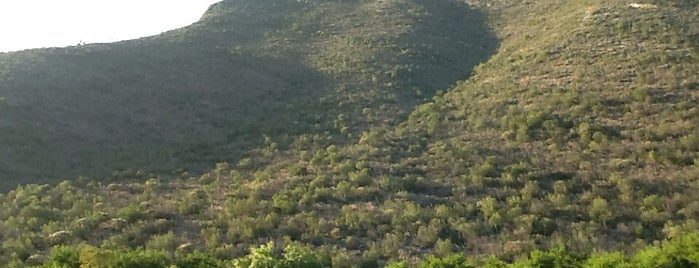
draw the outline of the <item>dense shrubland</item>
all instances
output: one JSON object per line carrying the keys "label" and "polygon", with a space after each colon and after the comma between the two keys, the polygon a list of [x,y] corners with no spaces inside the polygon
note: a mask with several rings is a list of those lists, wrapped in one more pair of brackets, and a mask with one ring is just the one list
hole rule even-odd
{"label": "dense shrubland", "polygon": [[[439,28],[451,33],[470,20],[459,16],[466,6],[452,1],[385,1],[318,1],[287,18],[291,29],[270,31],[263,37],[271,55],[308,55],[303,60],[336,85],[314,109],[298,109],[318,123],[309,122],[297,133],[268,134],[233,161],[222,162],[204,174],[182,173],[175,178],[140,172],[120,172],[112,182],[83,178],[52,185],[25,184],[0,196],[0,236],[3,242],[0,262],[14,267],[29,264],[58,265],[97,258],[121,268],[141,261],[145,267],[233,266],[284,267],[362,266],[475,267],[691,267],[697,266],[699,202],[694,194],[699,190],[699,30],[697,5],[690,1],[654,1],[655,7],[642,9],[629,6],[632,1],[470,1],[473,23],[487,19],[487,27],[472,31],[480,35],[440,40]],[[224,20],[229,12],[282,8],[284,1],[240,2],[246,5],[219,5],[209,12],[209,22],[179,32],[183,39],[235,23]],[[450,61],[456,55],[492,52],[490,31],[501,40],[496,54],[475,68],[471,77],[439,92],[470,69],[442,73],[442,69],[477,64],[466,59]],[[362,32],[344,35],[331,32],[354,24],[357,16],[371,16]],[[389,26],[399,27],[391,38],[376,33]],[[417,62],[407,64],[387,51],[393,51]],[[293,46],[295,40],[314,40],[310,46]],[[315,21],[331,27],[311,30]],[[255,47],[234,47],[242,55]]]}
{"label": "dense shrubland", "polygon": [[367,128],[397,122],[417,104],[429,98],[434,92],[467,77],[471,69],[494,52],[497,40],[485,24],[484,15],[459,2],[412,0],[399,3],[370,1],[322,1],[311,3],[286,1],[224,1],[214,5],[196,24],[152,37],[116,43],[4,53],[0,57],[0,189],[9,189],[26,182],[56,182],[61,179],[84,176],[106,181],[110,177],[138,177],[141,173],[177,176],[184,171],[200,174],[218,162],[237,162],[247,151],[264,145],[265,137],[272,138],[280,148],[286,148],[298,134],[333,136],[335,144],[343,144]]}

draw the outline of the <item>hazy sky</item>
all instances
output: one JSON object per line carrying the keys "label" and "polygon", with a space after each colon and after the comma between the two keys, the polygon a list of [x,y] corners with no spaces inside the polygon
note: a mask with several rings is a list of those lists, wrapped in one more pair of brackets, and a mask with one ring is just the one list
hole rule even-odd
{"label": "hazy sky", "polygon": [[33,48],[77,45],[81,41],[87,43],[118,41],[152,35],[191,24],[199,19],[209,6],[220,0],[0,0],[0,52]]}

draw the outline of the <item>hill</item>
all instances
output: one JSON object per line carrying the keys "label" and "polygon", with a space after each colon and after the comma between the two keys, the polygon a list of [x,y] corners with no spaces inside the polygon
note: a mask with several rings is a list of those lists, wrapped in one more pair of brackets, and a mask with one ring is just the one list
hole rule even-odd
{"label": "hill", "polygon": [[193,25],[152,37],[110,44],[97,44],[65,48],[44,49],[0,54],[0,95],[3,99],[0,120],[0,178],[6,188],[22,183],[56,181],[63,178],[86,176],[106,179],[117,171],[117,177],[138,177],[142,174],[180,175],[184,171],[199,173],[218,162],[235,162],[249,149],[262,146],[265,135],[284,147],[286,137],[301,134],[321,134],[341,128],[340,138],[365,129],[371,122],[394,122],[434,92],[468,76],[473,67],[494,51],[496,39],[485,27],[484,16],[455,2],[428,3],[414,0],[403,4],[375,2],[224,1],[213,6]]}
{"label": "hill", "polygon": [[[582,263],[606,251],[618,252],[603,257],[616,258],[608,267],[655,267],[663,263],[696,265],[698,260],[668,257],[653,247],[674,244],[691,252],[695,247],[699,203],[694,197],[699,177],[698,101],[699,43],[698,5],[692,1],[538,1],[468,1],[468,5],[454,1],[385,1],[316,1],[305,9],[326,12],[329,18],[343,18],[335,12],[352,6],[374,11],[377,5],[393,8],[404,15],[421,8],[436,17],[430,29],[449,29],[448,14],[469,14],[469,18],[481,18],[485,44],[492,44],[491,33],[499,40],[496,52],[490,45],[477,56],[489,58],[473,69],[472,75],[450,87],[448,82],[431,84],[444,87],[425,103],[418,103],[432,92],[417,95],[410,85],[398,84],[392,100],[369,107],[352,105],[380,101],[370,83],[357,85],[357,92],[336,91],[327,95],[352,102],[328,106],[342,111],[328,122],[328,132],[310,132],[268,137],[261,146],[251,146],[238,161],[223,162],[201,176],[171,180],[154,176],[143,181],[104,183],[83,179],[50,186],[26,185],[1,196],[4,229],[4,236],[3,250],[14,253],[1,261],[20,264],[56,253],[55,245],[66,245],[88,252],[107,252],[144,247],[173,261],[197,249],[227,263],[251,253],[248,259],[280,253],[283,247],[311,247],[325,265],[378,267],[396,260],[414,264],[435,259],[424,255],[467,257],[475,264],[488,265],[492,255],[519,268],[546,260],[550,263]],[[405,77],[434,77],[447,69],[425,74],[423,66],[391,83],[423,83]],[[436,33],[434,43],[459,56],[458,42],[440,42]],[[365,52],[364,42],[350,42],[337,51]],[[351,77],[331,76],[326,81],[351,85]],[[365,63],[378,64],[394,58],[369,58]],[[451,64],[451,58],[434,57],[436,63]],[[562,259],[547,260],[549,249]],[[277,2],[261,2],[261,7],[272,8]],[[276,247],[262,246],[273,240]],[[631,263],[623,254],[633,255]]]}

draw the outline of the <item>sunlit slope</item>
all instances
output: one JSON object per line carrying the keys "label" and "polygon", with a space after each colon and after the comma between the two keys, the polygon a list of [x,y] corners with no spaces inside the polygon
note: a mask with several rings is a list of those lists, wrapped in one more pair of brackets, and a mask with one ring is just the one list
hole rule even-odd
{"label": "sunlit slope", "polygon": [[[479,5],[488,9],[502,42],[498,53],[489,61],[476,69],[474,76],[428,104],[418,107],[391,140],[405,148],[413,148],[415,153],[396,162],[419,167],[427,185],[436,185],[441,202],[452,204],[464,202],[476,204],[465,218],[479,226],[464,234],[466,248],[476,251],[489,251],[498,248],[511,253],[543,246],[564,246],[580,252],[589,252],[596,248],[635,249],[634,243],[673,236],[697,228],[696,197],[699,175],[699,28],[697,4],[691,1],[660,1],[637,3],[630,1],[543,1],[522,3],[513,1],[484,2]],[[453,223],[452,228],[459,230],[459,223]]]}
{"label": "sunlit slope", "polygon": [[141,170],[163,174],[175,172],[200,170],[217,162],[236,161],[247,149],[262,145],[263,136],[273,137],[282,147],[286,139],[300,133],[322,133],[336,128],[337,119],[342,118],[343,138],[375,124],[390,123],[437,90],[467,77],[472,67],[487,57],[495,48],[495,38],[484,25],[483,16],[461,4],[449,1],[342,1],[224,1],[215,5],[194,25],[149,38],[110,44],[101,44],[55,49],[31,50],[0,55],[0,106],[0,176],[6,185],[87,175],[102,177],[116,170]]}

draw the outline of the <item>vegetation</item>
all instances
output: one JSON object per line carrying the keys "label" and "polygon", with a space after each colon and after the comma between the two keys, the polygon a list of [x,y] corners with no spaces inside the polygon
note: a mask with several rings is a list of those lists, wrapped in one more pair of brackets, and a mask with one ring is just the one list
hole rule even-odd
{"label": "vegetation", "polygon": [[[160,36],[103,47],[112,54],[144,42],[164,51],[173,47],[197,60],[206,50],[187,49],[201,46],[223,48],[213,60],[248,60],[229,65],[194,64],[171,78],[215,82],[199,89],[220,92],[204,102],[189,103],[219,108],[212,110],[181,110],[183,100],[202,98],[201,91],[188,91],[187,97],[147,104],[156,112],[167,114],[166,120],[180,120],[142,140],[126,139],[134,147],[115,145],[131,155],[148,156],[152,161],[129,157],[120,160],[103,151],[92,156],[109,164],[93,169],[87,163],[74,170],[78,175],[124,167],[147,172],[117,172],[112,179],[83,178],[44,185],[27,183],[0,195],[0,263],[10,266],[74,267],[99,261],[115,267],[198,267],[382,267],[694,267],[699,265],[699,203],[694,195],[699,189],[699,38],[699,4],[689,1],[648,1],[638,5],[626,0],[539,1],[433,0],[337,1],[237,1],[215,4],[198,24]],[[54,122],[33,113],[62,116],[28,94],[34,90],[6,90],[7,85],[36,82],[13,73],[0,78],[0,95],[6,98],[0,133],[20,133],[33,127],[29,122]],[[204,173],[157,173],[161,159],[149,143],[181,132],[190,149],[191,156],[208,156],[199,163],[216,167]],[[4,150],[18,150],[23,143],[45,158],[63,151],[33,146],[49,142],[31,135],[0,135]],[[226,68],[258,84],[268,76],[289,78],[277,88],[262,83],[258,90],[235,86],[246,81],[218,80],[208,76]],[[57,63],[44,57],[41,64],[21,68],[15,64],[0,73],[33,72]],[[164,83],[155,65],[141,65],[149,83]],[[151,92],[135,86],[131,97],[162,93],[169,87],[153,85]],[[6,159],[7,176],[22,173],[20,160]],[[85,102],[91,98],[52,98],[56,105]],[[42,50],[0,56],[39,58]],[[176,152],[186,147],[156,142],[157,146]],[[196,145],[212,137],[224,139],[223,144]],[[172,163],[175,168],[197,163],[183,158]],[[199,124],[220,124],[222,132],[203,128]],[[52,50],[60,54],[99,46]],[[57,169],[49,166],[31,172],[44,173]],[[186,121],[193,114],[201,115],[201,121]],[[128,115],[129,120],[158,117]],[[125,123],[128,132],[141,130]],[[235,91],[236,98],[223,97]]]}
{"label": "vegetation", "polygon": [[0,188],[8,190],[26,182],[55,182],[64,178],[88,176],[102,180],[145,179],[149,173],[178,177],[182,172],[202,173],[217,162],[237,162],[250,149],[262,147],[266,138],[271,138],[280,149],[286,148],[295,137],[302,134],[331,136],[338,145],[369,127],[395,122],[435,91],[467,77],[471,69],[495,50],[496,37],[486,29],[483,15],[463,4],[447,1],[410,0],[400,5],[373,1],[319,1],[313,4],[294,1],[245,1],[222,1],[212,6],[197,24],[157,36],[112,44],[98,44],[0,54],[0,156]]}
{"label": "vegetation", "polygon": [[[277,250],[274,243],[270,243],[251,249],[248,255],[228,262],[219,260],[212,256],[198,251],[171,256],[162,251],[139,249],[127,251],[103,249],[87,246],[83,246],[75,248],[63,247],[56,248],[50,257],[40,267],[63,267],[67,268],[90,267],[140,267],[157,268],[180,267],[184,268],[245,267],[341,267],[343,263],[314,252],[310,248],[294,245],[288,245],[281,251]],[[503,268],[508,267],[584,267],[588,268],[605,267],[633,267],[637,268],[674,267],[697,267],[699,260],[696,256],[699,245],[699,233],[694,233],[644,249],[630,258],[619,252],[611,253],[598,253],[591,256],[584,256],[561,249],[554,249],[547,251],[535,250],[527,257],[509,264],[492,256],[485,259],[467,259],[462,253],[439,257],[432,255],[425,257],[413,266],[422,268],[441,267],[467,268],[474,267]],[[391,263],[385,266],[393,268],[410,267],[405,261]],[[376,266],[365,261],[364,266]]]}

